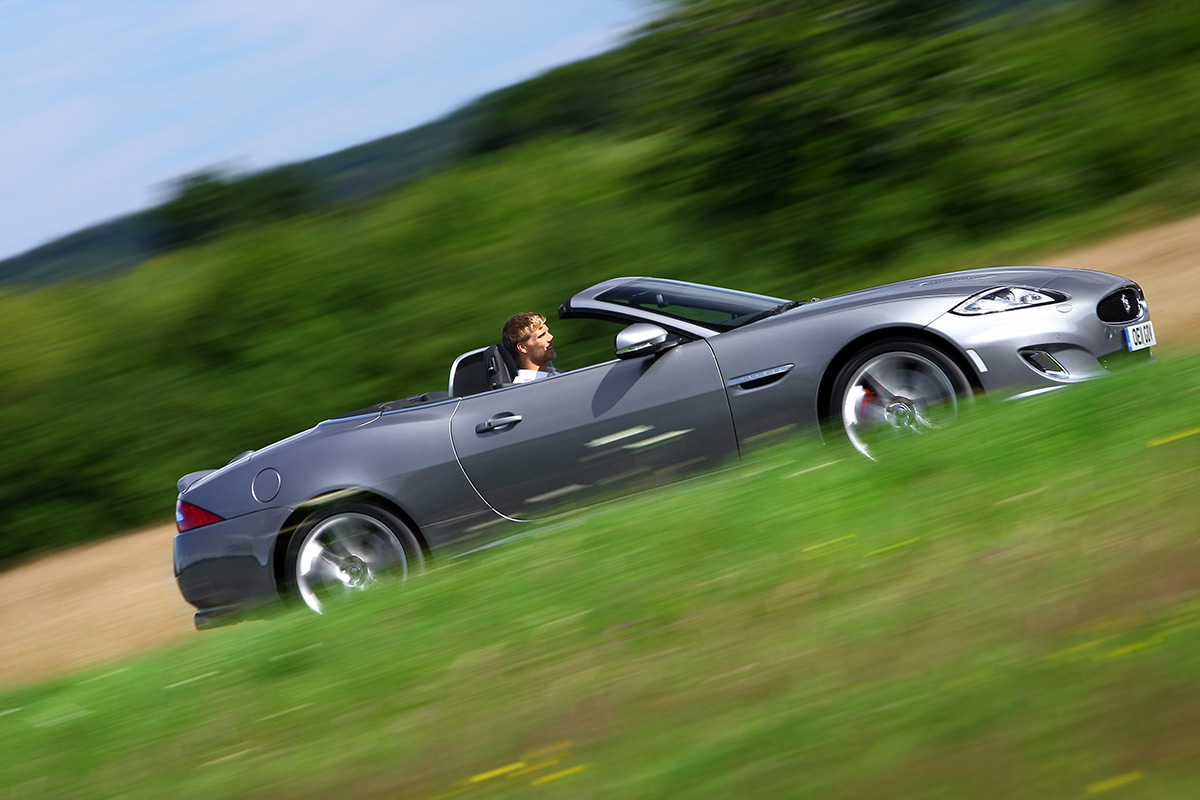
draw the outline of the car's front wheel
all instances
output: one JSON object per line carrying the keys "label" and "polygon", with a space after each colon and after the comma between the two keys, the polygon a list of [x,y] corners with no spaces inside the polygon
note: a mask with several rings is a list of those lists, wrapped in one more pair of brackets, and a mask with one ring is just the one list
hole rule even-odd
{"label": "car's front wheel", "polygon": [[962,403],[973,396],[972,386],[966,375],[953,359],[937,348],[921,342],[906,340],[889,340],[867,347],[849,360],[839,372],[832,393],[832,415],[853,447],[868,458],[877,459],[881,448],[891,441],[908,436],[923,434],[952,424],[958,417]]}
{"label": "car's front wheel", "polygon": [[338,598],[371,588],[385,581],[403,582],[409,575],[422,570],[424,563],[421,550],[410,528],[393,513],[370,504],[356,502],[321,508],[309,515],[296,530],[287,552],[286,574],[292,594],[317,613],[322,613]]}

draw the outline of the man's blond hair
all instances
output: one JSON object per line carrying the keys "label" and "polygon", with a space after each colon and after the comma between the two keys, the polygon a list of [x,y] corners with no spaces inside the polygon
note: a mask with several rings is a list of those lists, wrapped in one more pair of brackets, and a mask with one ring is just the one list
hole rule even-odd
{"label": "man's blond hair", "polygon": [[517,344],[526,342],[540,326],[546,324],[546,317],[540,314],[532,312],[523,312],[511,316],[505,323],[502,330],[502,343],[515,358],[517,354]]}

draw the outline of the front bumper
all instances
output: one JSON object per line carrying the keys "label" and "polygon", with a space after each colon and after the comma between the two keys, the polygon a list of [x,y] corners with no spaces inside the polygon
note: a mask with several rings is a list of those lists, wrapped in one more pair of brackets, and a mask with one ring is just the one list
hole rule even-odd
{"label": "front bumper", "polygon": [[1096,313],[1097,297],[1079,297],[1067,302],[978,316],[959,316],[948,312],[928,327],[958,345],[974,367],[979,382],[989,397],[1001,400],[1028,393],[1048,390],[1095,379],[1125,368],[1155,361],[1150,350],[1128,351],[1123,329],[1151,320],[1144,304],[1136,318],[1118,323],[1106,323]]}

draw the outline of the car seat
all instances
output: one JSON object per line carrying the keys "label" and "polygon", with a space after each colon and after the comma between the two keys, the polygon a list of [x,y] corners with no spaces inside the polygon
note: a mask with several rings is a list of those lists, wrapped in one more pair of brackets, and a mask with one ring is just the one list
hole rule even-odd
{"label": "car seat", "polygon": [[496,389],[511,385],[518,372],[518,368],[512,355],[503,344],[499,343],[490,347],[485,351],[484,362],[487,373],[487,381],[490,389]]}

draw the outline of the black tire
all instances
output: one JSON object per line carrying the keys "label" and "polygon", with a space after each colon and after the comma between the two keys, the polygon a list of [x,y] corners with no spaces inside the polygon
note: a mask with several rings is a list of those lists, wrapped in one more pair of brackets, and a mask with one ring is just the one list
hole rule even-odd
{"label": "black tire", "polygon": [[339,597],[370,588],[382,582],[402,582],[423,569],[424,561],[421,549],[408,525],[390,511],[365,502],[350,502],[317,508],[299,525],[290,540],[285,561],[284,580],[291,596],[319,614]]}
{"label": "black tire", "polygon": [[878,448],[895,439],[924,433],[948,426],[957,420],[963,403],[974,397],[972,385],[962,368],[945,352],[927,343],[904,339],[892,339],[875,343],[858,352],[843,366],[834,382],[829,403],[830,419],[836,435],[844,439],[859,452],[875,461],[879,457]]}

